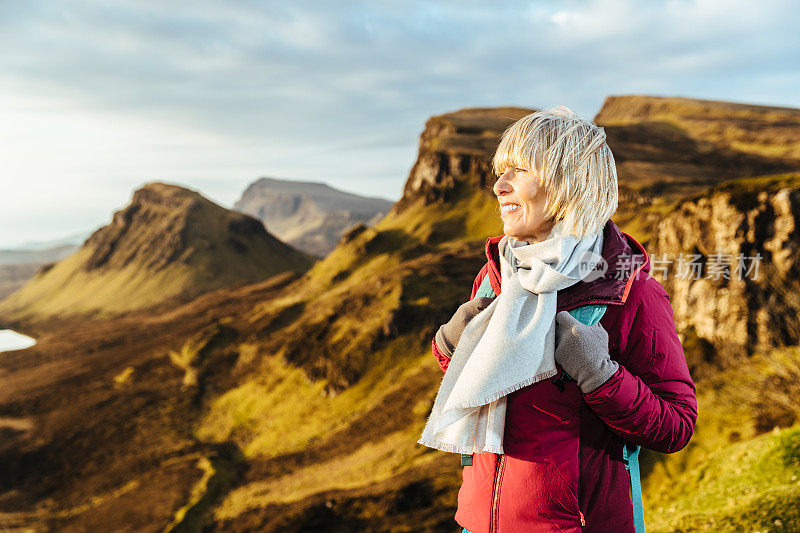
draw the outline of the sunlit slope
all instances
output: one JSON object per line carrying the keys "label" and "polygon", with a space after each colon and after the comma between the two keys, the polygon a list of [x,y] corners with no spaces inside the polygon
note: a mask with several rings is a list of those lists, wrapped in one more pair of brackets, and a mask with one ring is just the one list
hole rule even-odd
{"label": "sunlit slope", "polygon": [[713,153],[719,156],[732,155],[736,153],[747,154],[764,158],[763,162],[781,161],[797,163],[800,159],[800,109],[678,97],[641,96],[608,96],[594,121],[604,126],[619,127],[641,124],[669,124],[693,141],[701,153]]}
{"label": "sunlit slope", "polygon": [[225,209],[191,190],[179,186],[155,182],[136,190],[129,205],[114,213],[111,223],[95,231],[74,254],[41,271],[27,284],[0,303],[0,314],[10,318],[81,314],[107,314],[141,309],[173,298],[185,300],[204,292],[225,286],[252,283],[284,271],[304,272],[314,260],[291,248],[266,232],[261,222],[247,215]]}
{"label": "sunlit slope", "polygon": [[645,463],[650,473],[643,485],[647,531],[665,532],[690,531],[800,531],[800,407],[796,400],[800,390],[800,347],[790,347],[757,354],[738,366],[696,383],[698,390],[698,419],[695,434],[686,449],[673,455],[648,454]]}

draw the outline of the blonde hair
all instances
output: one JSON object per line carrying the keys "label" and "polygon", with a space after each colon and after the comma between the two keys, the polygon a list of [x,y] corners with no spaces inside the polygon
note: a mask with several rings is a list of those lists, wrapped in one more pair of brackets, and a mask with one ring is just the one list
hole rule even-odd
{"label": "blonde hair", "polygon": [[540,185],[545,192],[544,218],[556,222],[563,220],[565,231],[579,238],[601,232],[605,224],[616,211],[618,203],[618,190],[616,169],[613,155],[607,143],[605,129],[583,119],[565,106],[558,106],[550,109],[534,112],[520,119],[506,129],[492,161],[493,170],[498,177],[509,167],[531,170],[539,175]]}

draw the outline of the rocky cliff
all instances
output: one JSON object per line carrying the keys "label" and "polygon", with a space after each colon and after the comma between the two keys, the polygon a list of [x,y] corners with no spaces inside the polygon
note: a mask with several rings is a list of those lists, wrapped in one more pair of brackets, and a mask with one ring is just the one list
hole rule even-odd
{"label": "rocky cliff", "polygon": [[743,357],[778,346],[794,345],[800,342],[800,268],[800,172],[723,182],[705,193],[682,202],[658,224],[649,252],[655,268],[654,275],[661,280],[671,296],[677,327],[682,334],[694,375],[701,376],[733,366]]}
{"label": "rocky cliff", "polygon": [[419,140],[418,156],[405,183],[402,197],[393,208],[393,213],[400,214],[413,203],[420,201],[426,205],[437,202],[444,203],[450,201],[457,186],[481,192],[494,199],[491,189],[495,181],[491,169],[491,160],[502,133],[510,124],[535,110],[515,107],[499,108],[470,108],[432,117],[426,123]]}
{"label": "rocky cliff", "polygon": [[356,224],[373,225],[385,215],[393,203],[383,199],[366,197],[340,191],[322,183],[315,182],[282,180],[271,178],[261,178],[248,186],[234,206],[235,210],[242,211],[260,219],[272,234],[294,247],[314,256],[323,257],[331,251],[345,232]]}

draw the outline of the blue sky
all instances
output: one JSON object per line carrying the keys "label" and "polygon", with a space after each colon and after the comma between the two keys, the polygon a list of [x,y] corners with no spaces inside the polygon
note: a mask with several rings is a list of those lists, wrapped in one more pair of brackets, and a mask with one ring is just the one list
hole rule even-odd
{"label": "blue sky", "polygon": [[0,0],[0,248],[87,232],[110,221],[112,213],[129,202],[134,188],[155,180],[185,185],[230,208],[250,181],[262,176],[319,181],[359,194],[397,200],[416,155],[418,138],[428,117],[466,107],[514,105],[528,107],[568,106],[587,118],[593,118],[607,95],[638,94],[691,97],[800,108],[799,3],[787,1],[748,2],[733,0],[506,2],[378,2],[152,1]]}

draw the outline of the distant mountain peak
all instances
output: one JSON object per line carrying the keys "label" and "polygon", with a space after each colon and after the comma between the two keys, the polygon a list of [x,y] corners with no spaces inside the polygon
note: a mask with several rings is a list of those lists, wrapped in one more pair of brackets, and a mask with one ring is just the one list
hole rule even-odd
{"label": "distant mountain peak", "polygon": [[385,199],[362,196],[336,189],[324,183],[262,177],[250,184],[236,203],[234,209],[250,214],[260,219],[272,233],[293,246],[321,258],[331,251],[345,232],[355,224],[364,223],[370,225],[381,219],[394,203]]}
{"label": "distant mountain peak", "polygon": [[191,189],[177,185],[160,182],[150,182],[134,191],[131,204],[134,205],[155,205],[172,209],[181,208],[185,208],[189,209],[202,204],[203,197],[197,192]]}

